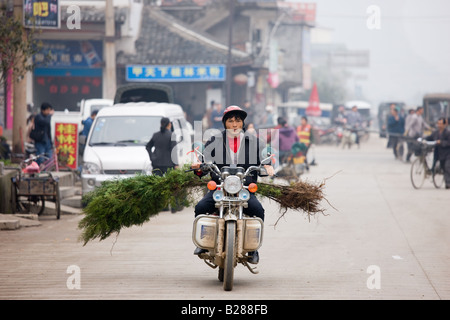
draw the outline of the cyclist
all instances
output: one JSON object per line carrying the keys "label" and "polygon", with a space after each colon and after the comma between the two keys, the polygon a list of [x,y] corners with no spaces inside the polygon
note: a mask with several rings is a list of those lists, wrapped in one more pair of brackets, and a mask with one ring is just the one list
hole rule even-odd
{"label": "cyclist", "polygon": [[436,141],[436,150],[435,159],[440,162],[441,167],[444,171],[444,177],[446,189],[450,189],[450,130],[448,126],[448,119],[443,117],[437,121],[437,129],[430,135],[424,138],[428,141]]}

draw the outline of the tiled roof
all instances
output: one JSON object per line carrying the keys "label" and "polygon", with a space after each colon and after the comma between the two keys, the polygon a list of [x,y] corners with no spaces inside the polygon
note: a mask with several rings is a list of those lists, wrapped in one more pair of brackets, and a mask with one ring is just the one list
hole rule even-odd
{"label": "tiled roof", "polygon": [[[226,64],[228,57],[228,46],[213,39],[208,35],[202,34],[193,30],[172,16],[165,13],[153,6],[146,6],[144,9],[140,35],[138,39],[135,43],[136,49],[136,55],[125,55],[124,59],[126,63],[135,64]],[[233,65],[246,65],[251,63],[251,57],[247,53],[233,49],[232,59]]]}
{"label": "tiled roof", "polygon": [[[105,11],[104,7],[94,6],[86,6],[82,5],[84,6],[79,6],[80,9],[81,21],[84,22],[102,23],[105,22]],[[117,8],[117,6],[114,10],[115,22],[121,22],[125,21],[127,12],[127,8]],[[62,21],[66,21],[68,17],[72,16],[72,12],[67,13],[68,4],[61,6],[61,17]]]}

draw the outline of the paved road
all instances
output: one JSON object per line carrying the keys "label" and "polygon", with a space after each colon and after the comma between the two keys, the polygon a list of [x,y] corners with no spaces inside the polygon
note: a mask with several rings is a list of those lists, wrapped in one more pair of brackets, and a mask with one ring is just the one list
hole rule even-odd
{"label": "paved road", "polygon": [[43,218],[41,226],[0,232],[0,299],[134,299],[251,300],[306,299],[409,299],[450,299],[450,235],[450,190],[436,190],[429,181],[421,190],[413,189],[409,180],[409,165],[394,159],[391,151],[385,148],[386,140],[373,136],[359,149],[344,150],[329,146],[319,146],[310,152],[318,163],[305,178],[312,183],[319,183],[327,178],[325,190],[327,199],[337,210],[324,203],[328,216],[318,216],[309,222],[304,213],[290,211],[274,226],[279,214],[276,203],[265,201],[266,224],[258,276],[254,275],[241,265],[236,268],[234,290],[225,293],[217,279],[217,271],[210,268],[191,253],[195,250],[191,240],[192,212],[189,208],[175,214],[164,212],[142,226],[123,230],[117,238],[113,237],[101,242],[93,242],[83,246],[77,240],[79,215],[63,215],[58,222],[51,216]]}

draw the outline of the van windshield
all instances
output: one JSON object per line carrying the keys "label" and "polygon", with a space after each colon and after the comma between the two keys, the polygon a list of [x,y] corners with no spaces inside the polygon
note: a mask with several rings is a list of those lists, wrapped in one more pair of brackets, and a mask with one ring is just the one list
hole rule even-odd
{"label": "van windshield", "polygon": [[146,145],[156,131],[159,130],[161,117],[157,116],[114,116],[112,117],[99,117],[92,129],[92,134],[89,141],[89,146],[102,145],[121,145],[125,146],[134,145]]}

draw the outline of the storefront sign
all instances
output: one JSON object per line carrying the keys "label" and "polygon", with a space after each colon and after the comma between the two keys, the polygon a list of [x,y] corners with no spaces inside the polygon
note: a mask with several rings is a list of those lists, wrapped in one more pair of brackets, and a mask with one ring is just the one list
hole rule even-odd
{"label": "storefront sign", "polygon": [[202,81],[225,81],[226,68],[225,65],[126,65],[126,81],[149,82],[153,81],[162,82],[179,82]]}
{"label": "storefront sign", "polygon": [[78,125],[75,123],[55,123],[55,146],[58,156],[58,162],[67,166],[73,169],[77,169],[78,151]]}
{"label": "storefront sign", "polygon": [[23,0],[23,22],[25,27],[50,28],[60,29],[60,5],[59,0]]}

